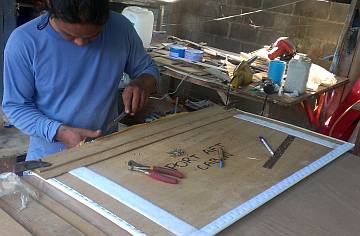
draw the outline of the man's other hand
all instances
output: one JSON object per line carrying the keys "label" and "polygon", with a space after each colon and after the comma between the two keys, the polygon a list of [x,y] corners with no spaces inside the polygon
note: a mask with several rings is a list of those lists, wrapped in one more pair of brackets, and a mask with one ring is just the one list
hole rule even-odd
{"label": "man's other hand", "polygon": [[156,81],[154,77],[150,75],[146,74],[142,75],[136,79],[131,81],[129,84],[125,89],[122,94],[123,101],[126,114],[127,113],[133,115],[142,109],[146,104],[148,100],[150,93],[154,91],[156,86]]}
{"label": "man's other hand", "polygon": [[100,136],[101,134],[101,130],[97,130],[95,131],[87,129],[79,128],[74,128],[69,126],[63,125],[61,125],[58,129],[55,138],[56,140],[61,142],[65,144],[68,148],[72,148],[76,146],[82,141],[87,138],[96,138]]}

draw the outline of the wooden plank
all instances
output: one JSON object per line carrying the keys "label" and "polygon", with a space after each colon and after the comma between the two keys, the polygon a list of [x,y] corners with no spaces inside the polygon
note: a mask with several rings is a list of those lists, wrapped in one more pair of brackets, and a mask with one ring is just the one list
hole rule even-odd
{"label": "wooden plank", "polygon": [[[50,210],[54,214],[60,217],[67,222],[72,225],[86,235],[92,236],[96,236],[115,235],[127,235],[125,231],[114,225],[110,222],[108,222],[103,218],[93,212],[89,209],[78,202],[72,199],[68,196],[63,193],[61,193],[56,189],[48,185],[48,184],[33,176],[24,176],[24,179],[39,193],[39,197],[38,202],[43,206]],[[76,209],[82,209],[78,211],[84,214],[75,213],[74,210]],[[76,205],[71,203],[76,202]]]}
{"label": "wooden plank", "polygon": [[61,192],[44,181],[34,176],[25,176],[24,178],[29,184],[40,192],[41,194],[39,202],[55,213],[63,219],[70,223],[82,232],[87,235],[101,236],[103,235],[124,236],[130,234],[118,226],[111,222],[81,203],[62,192]]}
{"label": "wooden plank", "polygon": [[[90,154],[92,155],[81,156],[79,159],[73,160],[71,162],[61,165],[56,168],[51,168],[50,170],[40,173],[44,178],[48,178],[57,176],[67,172],[75,168],[88,165],[102,161],[107,159],[112,158],[120,154],[128,152],[139,148],[145,146],[150,145],[158,141],[180,134],[189,130],[194,129],[207,124],[206,122],[204,125],[203,121],[197,121],[197,122],[170,130],[166,132],[156,134],[146,137],[121,145],[117,145],[112,147],[107,150],[100,153]],[[216,122],[220,119],[222,119],[232,115],[227,114],[220,116],[216,116],[210,119],[209,122]]]}
{"label": "wooden plank", "polygon": [[188,73],[200,75],[205,75],[209,73],[205,71],[201,68],[202,67],[191,65],[187,65],[182,62],[173,61],[173,60],[167,58],[161,57],[153,57],[153,59],[158,65],[159,66],[163,66],[165,65],[173,67],[180,70],[184,71]]}
{"label": "wooden plank", "polygon": [[[62,153],[59,153],[43,159],[53,164],[51,167],[45,168],[39,170],[40,175],[46,179],[57,176],[77,167],[84,166],[105,160],[115,156],[153,143],[158,141],[187,131],[234,115],[236,113],[226,112],[222,109],[224,108],[214,107],[203,111],[204,112],[195,112],[186,116],[182,116],[177,119],[171,120],[171,119],[161,122],[143,126],[142,132],[138,132],[138,130],[130,129],[127,131],[114,134],[104,138],[95,143],[91,143],[80,147],[68,150]],[[66,158],[63,157],[65,154]]]}
{"label": "wooden plank", "polygon": [[[206,119],[206,118],[219,113],[224,109],[218,106],[213,106],[215,107],[208,108],[198,112],[194,112],[189,114],[185,113],[181,113],[169,118],[162,119],[151,123],[138,126],[133,126],[121,132],[116,133],[107,136],[100,139],[97,139],[97,143],[105,143],[108,145],[103,144],[101,145],[105,147],[100,147],[89,144],[81,146],[76,148],[65,150],[64,152],[52,155],[47,157],[47,160],[53,162],[53,166],[49,168],[45,168],[41,169],[41,172],[54,168],[58,165],[63,164],[69,162],[69,160],[55,157],[63,156],[65,152],[68,156],[72,156],[82,154],[85,152],[90,155],[97,152],[105,151],[110,148],[117,144],[124,142],[129,142],[137,140],[142,138],[148,136],[166,131],[170,129],[175,128],[181,126],[185,124],[190,124],[195,121],[200,120]],[[143,132],[138,132],[139,127],[143,128]],[[176,117],[175,124],[173,122]],[[126,132],[126,136],[122,135]],[[223,111],[224,114],[227,111]],[[124,140],[122,139],[127,138]]]}
{"label": "wooden plank", "polygon": [[31,234],[39,236],[49,236],[47,235],[58,236],[68,235],[77,236],[83,236],[86,235],[64,220],[36,201],[30,198],[28,207],[20,211],[20,195],[13,195],[1,198],[0,203],[0,207],[5,211],[13,218],[27,229]]}
{"label": "wooden plank", "polygon": [[25,236],[29,236],[33,235],[29,232],[21,225],[4,211],[0,208],[0,217],[1,221],[0,228],[0,235],[5,236],[12,236],[17,235]]}

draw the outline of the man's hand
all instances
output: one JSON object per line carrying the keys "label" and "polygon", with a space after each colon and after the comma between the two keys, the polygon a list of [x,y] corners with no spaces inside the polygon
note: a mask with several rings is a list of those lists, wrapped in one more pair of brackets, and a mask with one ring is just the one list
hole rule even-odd
{"label": "man's hand", "polygon": [[61,125],[58,129],[55,138],[56,140],[61,142],[65,144],[68,148],[71,148],[76,146],[87,137],[91,138],[95,138],[100,136],[101,134],[101,130],[97,130],[95,131],[87,129],[79,128],[74,128],[69,126],[63,125]]}
{"label": "man's hand", "polygon": [[156,81],[154,77],[151,75],[145,74],[143,75],[142,75],[136,79],[131,81],[127,87],[125,89],[122,94],[123,101],[126,113],[133,115],[142,109],[146,104],[148,100],[150,93],[154,91],[156,86]]}

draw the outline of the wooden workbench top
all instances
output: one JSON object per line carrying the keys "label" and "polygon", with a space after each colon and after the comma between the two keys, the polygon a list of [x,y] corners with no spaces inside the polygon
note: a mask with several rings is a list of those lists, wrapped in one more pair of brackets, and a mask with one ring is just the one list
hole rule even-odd
{"label": "wooden workbench top", "polygon": [[[181,80],[185,77],[188,82],[219,91],[227,91],[228,87],[217,77],[207,72],[203,66],[186,62],[186,61],[174,59],[168,56],[169,52],[163,49],[149,53],[161,69],[161,73],[170,77]],[[267,101],[278,104],[278,105],[288,107],[302,102],[303,101],[327,92],[334,89],[344,86],[350,82],[348,78],[335,76],[337,82],[333,85],[320,85],[316,91],[307,90],[304,94],[296,97],[292,97],[284,95],[280,96],[274,94],[267,96]],[[257,80],[253,80],[253,83],[248,86],[242,87],[236,90],[231,90],[230,94],[234,96],[241,97],[257,101],[265,101],[266,94],[260,91],[254,90],[254,89],[259,83],[259,78],[255,76]]]}
{"label": "wooden workbench top", "polygon": [[[279,162],[274,171],[266,171],[261,166],[264,150],[252,142],[258,133],[266,134],[271,140],[272,144],[276,146],[283,140],[284,134],[249,125],[232,117],[234,112],[215,107],[201,112],[182,115],[145,126],[135,127],[123,133],[113,135],[98,141],[100,145],[93,143],[50,157],[49,161],[54,161],[54,168],[39,172],[44,176],[53,177],[74,188],[151,235],[167,235],[171,234],[153,222],[116,201],[116,200],[69,174],[62,174],[77,167],[76,160],[82,165],[89,165],[92,170],[105,176],[161,206],[169,211],[199,227],[208,221],[204,218],[215,217],[222,212],[222,208],[231,208],[236,202],[233,198],[243,198],[277,178],[287,175],[289,169],[306,164],[327,152],[328,148],[315,145],[298,139],[291,147],[291,155],[284,156],[284,161]],[[360,184],[357,180],[360,176],[360,158],[347,153],[335,161],[236,223],[219,235],[356,235],[359,231],[360,208],[357,203],[360,198]],[[92,218],[86,217],[94,212],[84,208],[64,195],[40,182],[29,179],[30,183],[45,194],[45,198],[40,198],[40,205],[31,201],[25,213],[18,214],[15,203],[8,198],[0,200],[0,207],[26,230],[35,235],[47,235],[34,232],[59,232],[66,230],[74,235],[103,233],[117,235],[125,233],[106,221],[91,228],[83,227],[90,223]],[[140,161],[144,164],[158,162],[162,164],[170,163],[167,157],[163,155],[163,151],[180,146],[199,159],[214,149],[205,147],[209,144],[220,141],[231,156],[226,162],[226,166],[223,170],[213,166],[206,170],[192,165],[180,168],[187,176],[177,188],[162,184],[137,173],[128,172],[125,164],[129,158]],[[42,230],[36,226],[49,209],[56,215],[48,216],[47,224],[40,227],[49,227]],[[84,161],[90,156],[94,157],[90,162]],[[234,182],[234,175],[240,175]],[[196,204],[191,208],[186,208],[191,204]],[[96,213],[95,218],[102,220]],[[221,184],[224,179],[227,184]],[[56,205],[54,199],[61,205]],[[189,190],[190,184],[193,188]]]}

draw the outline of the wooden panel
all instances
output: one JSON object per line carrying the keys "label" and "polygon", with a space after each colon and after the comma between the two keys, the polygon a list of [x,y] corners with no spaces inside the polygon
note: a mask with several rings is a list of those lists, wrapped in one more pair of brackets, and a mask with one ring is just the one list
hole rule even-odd
{"label": "wooden panel", "polygon": [[[297,138],[279,162],[270,170],[261,167],[270,155],[258,140],[259,135],[266,136],[273,147],[277,147],[287,135],[282,133],[232,118],[228,118],[175,136],[123,154],[109,160],[92,165],[90,168],[116,182],[197,227],[201,227],[227,212],[253,196],[263,191],[300,168],[305,166],[327,153],[330,149]],[[177,163],[176,167],[185,173],[187,177],[178,185],[168,185],[149,178],[141,173],[127,171],[127,162],[131,159],[149,165],[153,164],[170,167]],[[211,164],[212,161],[217,162],[217,153],[213,151],[213,146],[223,146],[228,158],[225,162],[225,168],[220,169],[217,164]],[[185,149],[188,155],[184,158],[175,159],[166,154],[175,147]]]}
{"label": "wooden panel", "polygon": [[12,236],[17,235],[25,236],[29,236],[33,235],[31,234],[22,226],[11,217],[5,212],[0,208],[0,217],[1,221],[0,226],[0,235],[5,236]]}
{"label": "wooden panel", "polygon": [[[258,140],[259,135],[265,136],[271,145],[275,148],[284,140],[287,134],[237,119],[232,117],[237,111],[226,111],[215,107],[203,111],[150,124],[146,130],[142,126],[131,129],[124,133],[116,134],[89,145],[65,152],[49,158],[55,164],[55,168],[42,172],[46,177],[47,173],[63,173],[66,169],[78,167],[84,162],[94,171],[116,182],[155,204],[179,218],[199,228],[207,224],[259,193],[326,154],[331,149],[297,138],[272,170],[261,167],[269,157],[269,153]],[[69,174],[64,174],[56,178],[97,202],[142,230],[151,235],[167,235],[169,232],[124,205]],[[132,172],[127,169],[127,162],[131,159],[144,164],[174,167],[185,173],[186,178],[181,180],[179,185],[170,185],[152,179],[140,173]],[[216,149],[219,146],[223,147],[226,155],[225,168],[219,168]],[[180,148],[186,151],[187,156],[175,158],[167,153],[176,148]],[[87,163],[89,158],[94,160]],[[303,130],[306,134],[311,132]]]}

